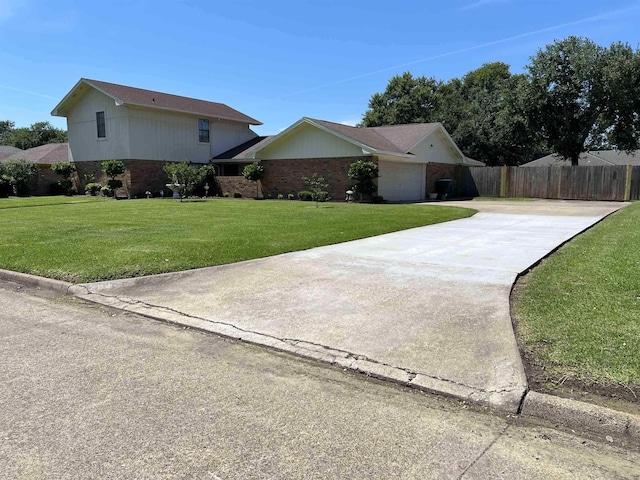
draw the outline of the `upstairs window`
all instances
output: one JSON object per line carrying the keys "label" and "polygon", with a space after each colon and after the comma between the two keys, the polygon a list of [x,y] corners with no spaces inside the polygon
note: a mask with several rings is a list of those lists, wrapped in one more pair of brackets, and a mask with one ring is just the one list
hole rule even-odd
{"label": "upstairs window", "polygon": [[101,112],[96,112],[97,134],[97,138],[106,138],[106,127],[104,111],[99,111]]}
{"label": "upstairs window", "polygon": [[209,120],[204,119],[200,119],[198,120],[199,132],[199,142],[204,143],[210,143],[210,139]]}

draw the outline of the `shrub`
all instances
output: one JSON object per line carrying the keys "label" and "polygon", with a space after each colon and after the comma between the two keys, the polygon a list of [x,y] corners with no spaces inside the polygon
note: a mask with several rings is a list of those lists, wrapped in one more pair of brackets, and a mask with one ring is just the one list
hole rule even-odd
{"label": "shrub", "polygon": [[384,203],[384,199],[383,196],[377,195],[372,197],[372,203],[376,204],[380,204]]}
{"label": "shrub", "polygon": [[6,189],[7,183],[10,188],[10,192],[17,196],[30,196],[31,178],[38,174],[38,167],[32,162],[21,159],[9,160],[0,164],[0,178],[2,178],[2,182],[5,186],[0,188]]}
{"label": "shrub", "polygon": [[287,196],[288,200],[293,200],[295,199],[295,195],[293,193],[289,193]]}
{"label": "shrub", "polygon": [[228,198],[230,197],[230,192],[224,192],[223,195],[223,197]]}
{"label": "shrub", "polygon": [[308,191],[300,191],[299,193],[298,191],[298,196],[299,200],[306,201],[311,201],[313,200],[313,196],[312,192]]}
{"label": "shrub", "polygon": [[85,192],[93,196],[97,195],[97,193],[101,191],[102,187],[103,188],[101,184],[92,182],[93,183],[88,183],[85,187]]}
{"label": "shrub", "polygon": [[242,196],[241,192],[235,191],[233,193],[233,198],[241,198]]}
{"label": "shrub", "polygon": [[284,199],[284,195],[282,194],[278,194],[277,198],[279,199],[277,200],[282,200]]}
{"label": "shrub", "polygon": [[100,190],[101,194],[104,196],[111,196],[113,192],[112,191],[108,186],[103,186]]}
{"label": "shrub", "polygon": [[369,195],[374,193],[378,190],[373,180],[379,177],[379,166],[373,162],[366,160],[359,160],[349,165],[348,174],[349,178],[356,181],[356,185],[354,185],[354,189],[359,195],[362,201],[362,194]]}
{"label": "shrub", "polygon": [[257,182],[264,177],[264,166],[258,161],[256,161],[251,164],[244,167],[243,171],[243,175],[245,179],[256,182],[256,199],[258,196],[259,187]]}
{"label": "shrub", "polygon": [[323,191],[316,191],[318,192],[313,192],[312,197],[313,200],[317,202],[325,202],[331,199],[328,193],[329,192]]}
{"label": "shrub", "polygon": [[[101,191],[105,196],[115,196],[115,190],[122,187],[123,185],[122,181],[114,178],[125,173],[125,167],[123,162],[118,160],[108,160],[101,163],[102,170],[106,175],[108,177],[107,186],[102,188]],[[108,189],[105,194],[105,188]]]}

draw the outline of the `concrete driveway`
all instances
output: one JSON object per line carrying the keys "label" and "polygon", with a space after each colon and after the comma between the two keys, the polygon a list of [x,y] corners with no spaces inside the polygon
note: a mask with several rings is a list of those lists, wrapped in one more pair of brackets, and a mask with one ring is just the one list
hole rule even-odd
{"label": "concrete driveway", "polygon": [[528,202],[445,202],[480,210],[474,217],[354,241],[225,266],[140,278],[73,286],[77,295],[89,300],[188,325],[321,360],[427,390],[467,399],[513,412],[517,411],[527,386],[509,315],[509,292],[517,275],[566,241],[626,204],[599,202],[561,202],[540,200]]}

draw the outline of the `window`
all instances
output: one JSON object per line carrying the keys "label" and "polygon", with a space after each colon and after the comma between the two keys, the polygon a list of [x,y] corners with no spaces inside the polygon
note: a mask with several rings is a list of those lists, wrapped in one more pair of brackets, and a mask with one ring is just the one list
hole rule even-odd
{"label": "window", "polygon": [[98,139],[102,138],[106,138],[106,128],[104,111],[99,111],[101,112],[96,112],[97,134]]}
{"label": "window", "polygon": [[209,120],[204,119],[200,119],[198,120],[199,130],[199,142],[204,143],[210,143],[210,139]]}

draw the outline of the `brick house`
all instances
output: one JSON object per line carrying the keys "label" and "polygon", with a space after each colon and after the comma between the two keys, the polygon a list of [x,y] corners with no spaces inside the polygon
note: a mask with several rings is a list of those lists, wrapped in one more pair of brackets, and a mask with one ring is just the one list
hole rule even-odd
{"label": "brick house", "polygon": [[224,104],[212,102],[82,78],[52,111],[52,115],[66,117],[69,140],[69,152],[68,159],[76,164],[79,180],[87,174],[95,176],[96,181],[105,181],[100,165],[102,161],[114,159],[123,161],[126,167],[124,193],[130,196],[142,196],[147,189],[156,192],[166,187],[167,178],[161,167],[167,162],[178,162],[186,160],[196,164],[206,164],[217,155],[257,137],[250,127],[262,123]]}
{"label": "brick house", "polygon": [[429,123],[360,128],[304,117],[276,136],[257,138],[217,156],[212,161],[221,175],[218,180],[222,189],[228,191],[245,189],[251,196],[255,195],[255,187],[246,184],[240,176],[244,165],[259,159],[265,167],[265,177],[262,182],[262,194],[275,198],[280,194],[296,193],[305,188],[301,177],[317,173],[325,177],[330,185],[329,195],[336,200],[344,198],[345,191],[354,185],[347,175],[349,165],[359,159],[371,160],[379,165],[378,194],[391,201],[422,201],[435,189],[435,181],[444,178],[455,178],[455,167],[470,163],[440,123]]}

